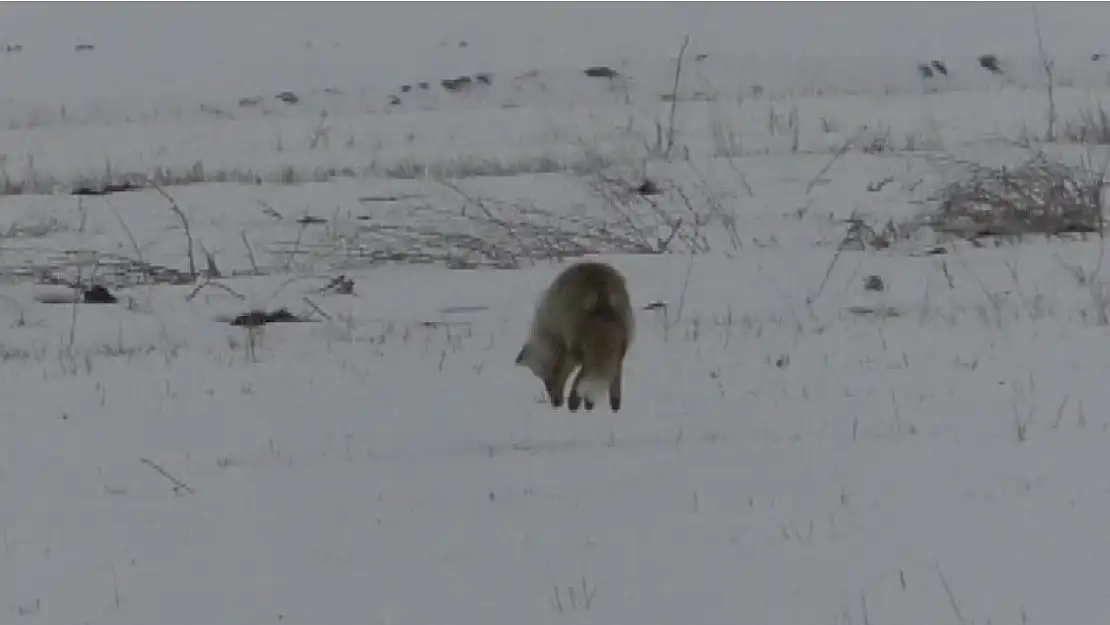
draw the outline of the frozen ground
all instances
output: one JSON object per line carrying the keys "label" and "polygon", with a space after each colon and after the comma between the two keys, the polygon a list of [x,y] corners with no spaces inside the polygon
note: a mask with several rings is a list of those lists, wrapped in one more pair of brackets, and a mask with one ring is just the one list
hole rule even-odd
{"label": "frozen ground", "polygon": [[[18,623],[748,624],[1097,623],[1109,610],[1110,534],[1108,306],[1099,238],[1035,238],[973,246],[918,229],[886,249],[852,247],[848,218],[876,227],[913,222],[948,175],[943,158],[1008,159],[1025,152],[1013,144],[1045,136],[1048,103],[1028,5],[848,4],[519,6],[508,8],[277,9],[4,3],[0,9],[0,52],[1,85],[0,335],[0,621]],[[513,363],[538,293],[570,257],[588,252],[626,271],[638,311],[638,336],[626,366],[625,411],[571,414],[545,405],[540,383]],[[1097,4],[1039,6],[1045,48],[1055,61],[1058,141],[1043,147],[1065,158],[1105,159],[1108,62],[1094,59],[1110,10]],[[225,321],[251,308],[284,306],[311,322],[269,325],[254,335]],[[90,278],[108,285],[122,301],[104,306],[41,303]],[[74,187],[155,179],[160,188],[77,198]],[[683,33],[689,33],[669,150],[671,81]],[[454,94],[440,80],[486,72],[491,81]],[[916,63],[943,60],[950,76],[922,78]],[[585,66],[609,65],[622,73],[616,80],[584,77]],[[223,277],[189,277],[188,239],[198,274],[213,260]],[[325,289],[340,274],[354,280],[353,295]],[[979,68],[976,56],[997,54],[1003,75]],[[657,196],[632,193],[646,177],[662,188]],[[886,290],[863,288],[874,274]]]}

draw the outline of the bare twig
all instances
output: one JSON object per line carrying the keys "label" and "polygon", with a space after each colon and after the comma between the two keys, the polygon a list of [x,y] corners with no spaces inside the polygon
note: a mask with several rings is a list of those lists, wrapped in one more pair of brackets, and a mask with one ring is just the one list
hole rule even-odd
{"label": "bare twig", "polygon": [[106,206],[110,210],[129,240],[135,253],[136,260],[142,263],[144,262],[141,249],[132,232],[110,201],[108,196],[103,197]]}
{"label": "bare twig", "polygon": [[117,573],[113,563],[110,567],[110,571],[112,576],[113,588],[114,605],[117,612],[121,607],[121,598],[119,589]]}
{"label": "bare twig", "polygon": [[258,325],[250,325],[245,327],[245,330],[247,335],[246,352],[250,362],[257,363],[256,347],[262,327]]}
{"label": "bare twig", "polygon": [[198,240],[198,244],[206,260],[206,268],[205,275],[210,278],[222,278],[222,273],[219,269],[214,254],[207,249],[204,245],[203,242]]}
{"label": "bare twig", "polygon": [[1050,429],[1056,430],[1059,426],[1062,421],[1064,413],[1064,410],[1069,400],[1069,396],[1065,395],[1058,408],[1056,417]]}
{"label": "bare twig", "polygon": [[731,169],[737,174],[749,197],[754,198],[754,192],[745,175],[735,164],[732,158],[726,158],[725,160]]}
{"label": "bare twig", "polygon": [[938,562],[936,566],[937,573],[948,598],[951,607],[956,617],[958,625],[965,625],[967,622],[962,614],[957,601],[947,581]]}
{"label": "bare twig", "polygon": [[210,279],[200,283],[198,283],[195,287],[186,297],[186,301],[192,301],[200,291],[209,286],[212,286],[223,290],[242,302],[247,297],[239,293],[222,283]]}
{"label": "bare twig", "polygon": [[325,312],[316,304],[309,298],[306,296],[301,299],[311,308],[318,314],[328,320],[332,320],[332,316]]}
{"label": "bare twig", "polygon": [[625,228],[634,235],[643,248],[654,253],[658,253],[666,250],[666,245],[674,238],[682,220],[670,220],[669,223],[673,228],[670,234],[665,241],[652,241],[645,227],[638,223],[631,213],[627,195],[615,190],[628,187],[623,180],[614,181],[599,172],[591,183],[592,190],[599,195],[620,218]]}
{"label": "bare twig", "polygon": [[821,296],[831,276],[833,270],[837,263],[840,256],[844,249],[843,244],[838,246],[828,266],[816,293],[806,297],[806,304],[812,306]]}
{"label": "bare twig", "polygon": [[788,125],[791,131],[791,153],[794,154],[798,153],[800,146],[800,121],[797,100],[791,99],[790,108],[788,114]]}
{"label": "bare twig", "polygon": [[805,194],[808,195],[827,171],[831,168],[833,164],[843,156],[867,129],[865,124],[839,148],[825,165],[806,185]]}
{"label": "bare twig", "polygon": [[190,494],[196,494],[194,490],[182,481],[171,474],[160,465],[145,457],[140,457],[139,461],[149,466],[161,474],[173,484],[173,490],[174,494],[180,494],[183,492]]}
{"label": "bare twig", "polygon": [[75,342],[76,330],[78,315],[78,306],[82,299],[82,271],[80,267],[78,269],[76,282],[74,284],[74,294],[71,315],[71,324],[69,330],[67,349],[71,355]]}
{"label": "bare twig", "polygon": [[321,112],[319,122],[312,135],[310,138],[309,148],[314,150],[322,139],[327,143],[329,128],[325,126],[327,119],[327,110]]}
{"label": "bare twig", "polygon": [[682,66],[685,52],[689,43],[689,35],[686,35],[682,44],[677,58],[671,97],[666,143],[663,156],[668,157],[675,143],[675,120],[678,102],[678,93],[680,82]]}
{"label": "bare twig", "polygon": [[252,268],[252,272],[256,275],[260,275],[260,272],[255,259],[253,249],[247,237],[245,229],[240,231],[240,237],[246,248],[248,254],[248,258]]}
{"label": "bare twig", "polygon": [[283,267],[283,271],[288,271],[295,257],[299,252],[300,245],[305,231],[309,222],[305,221],[301,223],[293,248],[289,253]]}
{"label": "bare twig", "polygon": [[564,613],[568,611],[577,611],[588,612],[596,595],[596,587],[591,587],[583,577],[577,590],[574,586],[567,586],[565,593],[566,602],[564,602],[560,588],[557,584],[553,584],[553,597],[551,601],[552,607],[560,613]]}
{"label": "bare twig", "polygon": [[1054,62],[1047,57],[1043,43],[1041,27],[1039,16],[1035,3],[1031,3],[1031,8],[1039,58],[1045,75],[1048,101],[1047,122],[1045,137],[1046,142],[1055,142],[1055,128],[1057,116],[1054,95]]}
{"label": "bare twig", "polygon": [[[698,188],[702,193],[706,200],[709,215],[718,217],[729,236],[734,251],[739,251],[742,247],[742,241],[737,231],[736,202],[728,202],[728,210],[712,190],[710,184],[691,162],[689,164],[691,171],[698,180]],[[731,163],[731,159],[727,159],[731,168],[740,176],[746,187],[750,190],[742,173]]]}
{"label": "bare twig", "polygon": [[691,279],[695,256],[695,252],[692,248],[689,255],[686,273],[681,287],[679,299],[675,318],[668,326],[678,323],[681,319],[683,312],[689,284]]}
{"label": "bare twig", "polygon": [[698,252],[710,252],[710,247],[701,231],[701,227],[708,222],[708,217],[704,217],[698,213],[689,197],[681,188],[676,186],[674,189],[675,193],[682,199],[684,204],[690,212],[693,218],[693,228],[686,240],[687,245],[690,249],[691,253]]}
{"label": "bare twig", "polygon": [[283,215],[271,206],[262,200],[257,200],[258,204],[262,207],[264,213],[278,220],[284,219]]}
{"label": "bare twig", "polygon": [[190,226],[187,218],[172,196],[165,191],[160,185],[151,181],[149,185],[153,188],[169,202],[170,208],[177,216],[182,224],[187,243],[187,254],[189,273],[194,281],[197,277],[197,273],[194,252],[194,245]]}

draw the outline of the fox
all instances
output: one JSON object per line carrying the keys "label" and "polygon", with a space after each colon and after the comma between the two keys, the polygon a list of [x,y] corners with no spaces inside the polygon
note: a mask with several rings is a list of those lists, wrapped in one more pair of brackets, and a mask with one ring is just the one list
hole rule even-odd
{"label": "fox", "polygon": [[622,406],[623,363],[634,338],[635,323],[626,281],[622,273],[607,263],[588,261],[574,264],[560,272],[539,297],[527,338],[516,357],[515,364],[526,367],[542,381],[552,408],[563,407],[566,382],[574,370],[578,368],[565,401],[567,408],[574,413],[584,404],[586,411],[592,411],[597,400],[607,392],[611,411],[618,412]]}

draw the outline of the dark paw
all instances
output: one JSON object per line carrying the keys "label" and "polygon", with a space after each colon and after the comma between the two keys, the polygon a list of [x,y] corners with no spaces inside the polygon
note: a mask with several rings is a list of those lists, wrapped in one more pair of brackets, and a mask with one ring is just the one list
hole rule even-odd
{"label": "dark paw", "polygon": [[564,397],[560,394],[553,393],[549,391],[548,394],[549,401],[552,407],[557,408],[561,407],[564,402]]}
{"label": "dark paw", "polygon": [[558,408],[562,406],[564,402],[564,398],[562,393],[557,391],[555,387],[548,385],[544,385],[546,386],[545,390],[547,394],[550,403],[554,408]]}
{"label": "dark paw", "polygon": [[594,408],[594,402],[588,399],[585,399],[584,402],[585,407],[587,411],[592,411]]}
{"label": "dark paw", "polygon": [[621,397],[610,397],[610,406],[612,411],[616,412],[620,411],[621,407]]}
{"label": "dark paw", "polygon": [[569,397],[567,401],[567,406],[570,411],[575,412],[579,409],[581,402],[581,398],[576,394],[572,393]]}

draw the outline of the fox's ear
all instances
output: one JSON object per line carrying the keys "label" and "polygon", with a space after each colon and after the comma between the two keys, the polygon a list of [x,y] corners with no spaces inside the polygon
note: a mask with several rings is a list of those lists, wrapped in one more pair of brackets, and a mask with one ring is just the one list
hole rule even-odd
{"label": "fox's ear", "polygon": [[527,355],[528,346],[526,343],[521,349],[517,356],[515,360],[515,365],[523,365],[525,359]]}

